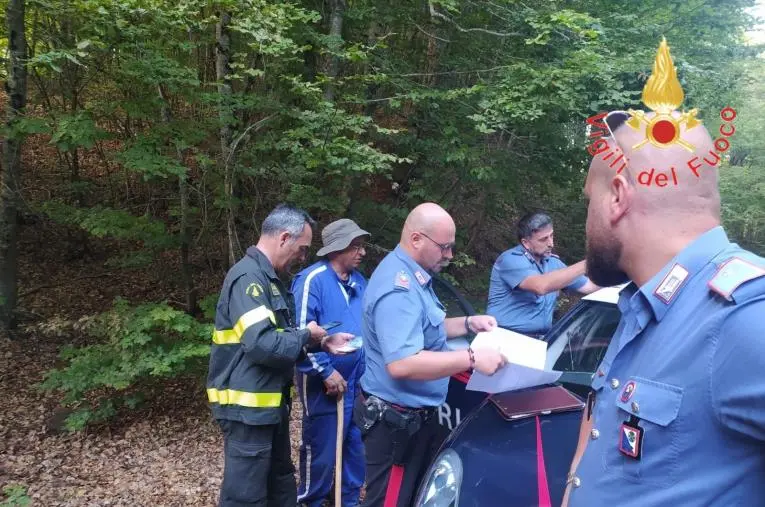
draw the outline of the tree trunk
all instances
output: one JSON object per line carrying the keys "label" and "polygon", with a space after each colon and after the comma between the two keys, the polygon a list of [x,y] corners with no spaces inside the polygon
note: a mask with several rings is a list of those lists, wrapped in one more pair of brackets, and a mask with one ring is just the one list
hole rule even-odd
{"label": "tree trunk", "polygon": [[[184,291],[186,307],[186,312],[191,315],[195,314],[197,310],[197,293],[194,286],[191,266],[189,258],[190,246],[190,238],[188,220],[188,169],[185,174],[179,177],[180,211],[180,250],[181,272],[181,280]],[[172,122],[172,113],[168,99],[161,85],[158,85],[158,90],[162,103],[162,121],[168,124]],[[185,157],[183,152],[176,144],[176,156],[179,163],[185,167],[184,161]]]}
{"label": "tree trunk", "polygon": [[[330,26],[329,30],[330,40],[330,49],[333,53],[339,51],[342,46],[342,34],[343,18],[346,7],[346,0],[329,0],[330,8]],[[330,54],[327,64],[327,76],[330,78],[326,85],[324,92],[324,98],[328,101],[333,101],[334,97],[333,81],[339,73],[339,57]]]}
{"label": "tree trunk", "polygon": [[[23,135],[10,135],[4,140],[2,155],[3,162],[2,187],[0,194],[0,326],[8,330],[14,326],[14,312],[17,300],[18,251],[17,238],[18,234],[19,194],[19,182],[21,174],[21,150]],[[9,0],[6,9],[6,15],[9,45],[8,75],[6,85],[8,95],[7,126],[11,132],[23,114],[26,103],[27,85],[27,45],[25,35],[25,0]]]}
{"label": "tree trunk", "polygon": [[[378,103],[373,101],[376,97],[379,88],[379,84],[373,82],[368,85],[365,91],[365,95],[366,103],[364,109],[364,115],[366,116],[373,117],[377,109]],[[369,26],[367,32],[367,43],[371,48],[377,41],[377,37],[378,25],[376,21],[372,21]],[[368,60],[365,66],[364,72],[367,74],[373,73]]]}
{"label": "tree trunk", "polygon": [[228,12],[220,12],[218,22],[216,26],[216,73],[220,104],[219,113],[220,123],[221,163],[224,173],[224,191],[227,202],[227,217],[226,224],[229,267],[233,265],[242,254],[237,235],[235,224],[234,188],[235,178],[233,169],[235,165],[232,155],[233,108],[231,99],[232,93],[232,88],[228,78],[231,74],[230,61],[230,34],[229,27],[232,15]]}
{"label": "tree trunk", "polygon": [[[368,187],[365,183],[368,177],[366,175],[355,172],[348,177],[347,189],[348,187],[348,203],[346,207],[346,214],[352,214],[353,209],[360,200],[363,192]],[[371,83],[366,87],[365,94],[366,103],[363,109],[363,114],[374,119],[375,114],[379,103],[374,101],[376,97],[379,86],[377,83]],[[371,47],[377,42],[378,23],[373,20],[370,24],[367,30],[367,45]],[[363,69],[363,74],[369,74],[373,73],[368,60]],[[375,131],[371,130],[369,134],[374,141],[376,136]]]}

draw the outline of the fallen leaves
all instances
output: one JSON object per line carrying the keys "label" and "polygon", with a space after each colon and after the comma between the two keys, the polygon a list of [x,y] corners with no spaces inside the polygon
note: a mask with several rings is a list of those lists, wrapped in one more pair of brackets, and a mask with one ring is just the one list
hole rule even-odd
{"label": "fallen leaves", "polygon": [[[52,433],[45,422],[57,405],[56,397],[33,388],[42,379],[42,373],[56,362],[56,344],[36,342],[34,337],[26,337],[24,341],[0,339],[0,371],[6,372],[0,378],[0,390],[11,395],[2,397],[0,419],[0,486],[11,484],[24,484],[34,506],[216,506],[223,469],[223,441],[218,426],[212,419],[203,395],[193,383],[169,386],[167,392],[169,400],[157,399],[137,411],[126,413],[112,423],[78,433]],[[299,401],[293,401],[291,429],[293,463],[297,464],[301,425]]]}

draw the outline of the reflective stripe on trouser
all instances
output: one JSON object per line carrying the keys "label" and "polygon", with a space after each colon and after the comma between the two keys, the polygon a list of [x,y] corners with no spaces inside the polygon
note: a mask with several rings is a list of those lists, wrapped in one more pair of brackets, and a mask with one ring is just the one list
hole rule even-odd
{"label": "reflective stripe on trouser", "polygon": [[220,494],[219,507],[294,507],[296,503],[296,488],[290,454],[289,417],[285,410],[281,424],[254,426],[235,421],[222,420],[218,421],[224,433],[224,471]]}
{"label": "reflective stripe on trouser", "polygon": [[[335,456],[335,448],[337,429],[337,414],[303,417],[302,441],[300,449],[300,484],[298,488],[298,502],[311,507],[321,506],[324,499],[330,496],[333,491]],[[352,421],[352,407],[348,405],[345,411],[344,428],[345,439],[343,444],[342,507],[355,507],[358,503],[360,491],[365,475],[364,451],[359,428]]]}

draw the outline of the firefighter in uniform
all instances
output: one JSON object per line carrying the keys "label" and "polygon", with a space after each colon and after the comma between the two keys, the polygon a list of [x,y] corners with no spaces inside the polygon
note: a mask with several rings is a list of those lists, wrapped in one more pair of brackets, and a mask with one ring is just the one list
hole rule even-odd
{"label": "firefighter in uniform", "polygon": [[[587,274],[601,286],[631,280],[618,297],[622,320],[594,377],[563,504],[573,506],[765,506],[765,376],[765,260],[730,242],[721,225],[717,164],[721,161],[707,129],[691,116],[675,111],[684,97],[664,40],[643,94],[643,102],[655,112],[613,112],[606,116],[609,149],[618,149],[627,157],[628,167],[617,174],[601,156],[592,160],[584,190],[589,199],[587,223]],[[652,186],[639,183],[638,173],[649,170],[678,178],[677,185]],[[664,121],[660,128],[676,128],[675,138],[665,137],[659,144],[652,128]],[[734,119],[734,112],[721,116]],[[732,131],[721,126],[720,133]]]}
{"label": "firefighter in uniform", "polygon": [[445,400],[450,375],[474,368],[490,376],[506,361],[496,349],[448,350],[445,340],[473,332],[488,331],[496,327],[495,318],[483,315],[463,318],[445,318],[445,310],[434,291],[430,273],[441,271],[452,257],[456,227],[448,213],[435,203],[424,203],[415,208],[408,216],[402,232],[400,244],[384,258],[370,279],[363,304],[364,351],[366,358],[366,370],[361,382],[362,396],[358,397],[354,409],[354,417],[363,434],[366,458],[367,482],[364,506],[374,507],[411,506],[415,489],[436,449],[436,410]]}
{"label": "firefighter in uniform", "polygon": [[314,322],[308,323],[304,329],[296,329],[290,309],[294,305],[291,296],[275,272],[286,272],[295,261],[304,260],[311,242],[313,220],[302,210],[283,204],[272,211],[263,223],[258,244],[248,248],[246,255],[230,269],[224,281],[217,307],[207,384],[207,394],[213,414],[223,430],[225,463],[219,503],[222,507],[245,506],[282,507],[296,505],[296,487],[290,455],[289,423],[290,393],[295,362],[311,350],[320,348],[333,352],[353,338],[345,332],[330,336]]}

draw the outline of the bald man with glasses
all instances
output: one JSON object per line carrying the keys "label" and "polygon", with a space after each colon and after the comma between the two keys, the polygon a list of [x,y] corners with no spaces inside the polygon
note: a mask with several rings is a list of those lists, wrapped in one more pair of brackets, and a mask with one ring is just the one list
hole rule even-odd
{"label": "bald man with glasses", "polygon": [[433,290],[431,276],[445,267],[453,256],[455,225],[448,213],[435,203],[424,203],[412,210],[405,222],[399,245],[382,260],[370,279],[363,304],[364,351],[366,355],[366,370],[361,382],[362,396],[356,400],[354,418],[363,435],[366,456],[367,484],[364,506],[411,506],[417,485],[437,447],[437,407],[444,403],[450,375],[474,368],[490,376],[506,362],[498,351],[491,349],[449,351],[445,340],[475,332],[488,331],[496,327],[495,318],[485,315],[446,319],[446,311]]}

